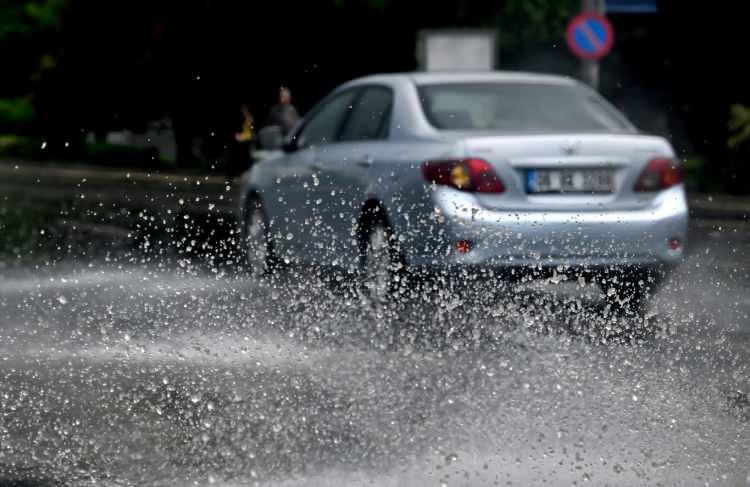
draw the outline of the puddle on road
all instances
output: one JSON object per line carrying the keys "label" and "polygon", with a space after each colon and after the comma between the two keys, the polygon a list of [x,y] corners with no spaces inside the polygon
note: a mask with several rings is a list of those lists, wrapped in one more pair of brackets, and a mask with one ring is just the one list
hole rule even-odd
{"label": "puddle on road", "polygon": [[599,303],[600,291],[573,283],[522,285],[493,300],[446,295],[439,301],[387,307],[369,305],[356,296],[332,290],[317,280],[290,279],[276,286],[213,273],[211,263],[195,266],[170,263],[159,269],[136,260],[129,263],[92,260],[93,269],[61,263],[58,272],[22,274],[0,280],[0,304],[10,316],[3,331],[0,408],[5,413],[0,429],[0,477],[30,472],[83,485],[94,483],[171,485],[175,480],[232,485],[258,481],[286,485],[326,485],[332,483],[395,485],[408,478],[413,485],[469,482],[532,483],[551,478],[619,483],[636,482],[691,483],[697,479],[738,485],[750,458],[750,423],[746,418],[749,378],[747,343],[721,332],[728,324],[682,303],[687,292],[703,292],[680,281],[667,286],[645,319],[620,316]]}

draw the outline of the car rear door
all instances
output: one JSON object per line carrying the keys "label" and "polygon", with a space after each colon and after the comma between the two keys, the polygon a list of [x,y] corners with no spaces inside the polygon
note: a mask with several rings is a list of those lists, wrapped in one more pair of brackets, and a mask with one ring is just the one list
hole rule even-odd
{"label": "car rear door", "polygon": [[330,148],[336,144],[336,139],[358,93],[357,89],[350,89],[333,94],[319,103],[311,112],[295,135],[296,147],[281,163],[283,167],[277,168],[279,195],[272,203],[278,208],[276,226],[282,233],[278,246],[291,258],[310,261],[315,253],[320,230],[320,210],[324,202],[319,200],[319,189],[321,178],[321,160],[326,160]]}
{"label": "car rear door", "polygon": [[320,169],[320,184],[314,190],[315,195],[314,202],[322,229],[318,235],[319,239],[317,245],[321,252],[321,257],[328,263],[344,267],[356,257],[356,246],[352,231],[368,196],[368,189],[372,184],[375,165],[382,161],[390,127],[393,93],[390,87],[379,85],[369,85],[362,88],[355,99],[334,144],[321,148],[317,154],[317,163]]}

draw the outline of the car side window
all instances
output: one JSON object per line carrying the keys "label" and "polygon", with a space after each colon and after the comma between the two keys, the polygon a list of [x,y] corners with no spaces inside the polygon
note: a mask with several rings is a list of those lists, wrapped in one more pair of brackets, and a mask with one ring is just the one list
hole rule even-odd
{"label": "car side window", "polygon": [[390,127],[390,116],[393,99],[393,94],[390,88],[379,86],[364,88],[362,93],[354,102],[354,106],[350,115],[346,121],[339,140],[344,141],[350,141],[373,140],[385,138]]}
{"label": "car side window", "polygon": [[341,93],[335,96],[323,104],[319,109],[315,111],[311,117],[305,124],[298,135],[298,145],[300,148],[334,142],[345,119],[352,108],[352,104],[359,90],[352,89]]}

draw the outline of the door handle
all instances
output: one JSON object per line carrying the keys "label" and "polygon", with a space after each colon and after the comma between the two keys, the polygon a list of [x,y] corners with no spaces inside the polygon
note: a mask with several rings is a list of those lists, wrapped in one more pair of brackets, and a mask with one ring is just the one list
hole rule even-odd
{"label": "door handle", "polygon": [[370,155],[366,155],[355,163],[358,164],[356,165],[363,167],[371,167],[374,162],[374,157]]}

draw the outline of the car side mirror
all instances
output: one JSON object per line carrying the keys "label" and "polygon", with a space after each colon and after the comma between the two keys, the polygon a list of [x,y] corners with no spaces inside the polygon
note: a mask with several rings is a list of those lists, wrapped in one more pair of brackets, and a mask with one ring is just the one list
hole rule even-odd
{"label": "car side mirror", "polygon": [[296,151],[299,147],[298,140],[295,134],[287,137],[282,146],[282,150],[287,153]]}
{"label": "car side mirror", "polygon": [[263,150],[269,151],[282,149],[284,142],[283,136],[281,131],[281,127],[274,125],[263,127],[258,132],[258,140],[259,148]]}
{"label": "car side mirror", "polygon": [[297,121],[289,132],[282,146],[282,150],[285,152],[293,152],[298,150],[303,142],[304,138],[300,138],[302,123],[301,119]]}

